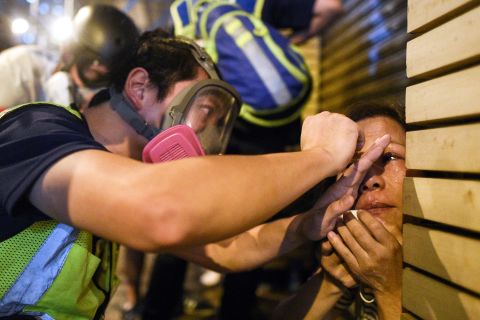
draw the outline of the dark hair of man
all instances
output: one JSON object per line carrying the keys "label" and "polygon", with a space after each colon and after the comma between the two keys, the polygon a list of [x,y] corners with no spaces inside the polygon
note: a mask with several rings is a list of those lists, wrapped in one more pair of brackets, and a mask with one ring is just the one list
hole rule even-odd
{"label": "dark hair of man", "polygon": [[364,119],[371,118],[379,116],[384,116],[389,118],[395,121],[401,125],[404,129],[406,128],[405,117],[405,110],[403,106],[399,104],[392,104],[377,102],[370,102],[366,101],[356,103],[349,106],[345,109],[345,115],[354,121],[357,122]]}
{"label": "dark hair of man", "polygon": [[113,71],[112,78],[113,85],[118,92],[122,91],[129,73],[133,69],[139,67],[143,68],[148,72],[150,82],[158,88],[158,93],[157,97],[160,101],[165,98],[176,82],[191,80],[197,76],[200,66],[192,54],[191,47],[186,43],[171,36],[166,32],[160,29],[155,30],[144,32],[140,37],[135,49],[125,64],[119,66]]}

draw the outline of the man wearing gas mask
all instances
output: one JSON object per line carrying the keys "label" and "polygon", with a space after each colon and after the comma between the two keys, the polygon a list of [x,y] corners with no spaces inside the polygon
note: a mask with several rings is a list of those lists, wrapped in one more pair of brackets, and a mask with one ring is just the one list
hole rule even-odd
{"label": "man wearing gas mask", "polygon": [[[232,132],[226,154],[240,154],[247,155],[273,153],[294,150],[298,145],[302,123],[301,115],[312,88],[312,79],[304,58],[292,42],[299,43],[316,34],[320,28],[328,24],[341,8],[340,0],[176,0],[169,6],[173,33],[196,40],[212,57],[217,64],[223,80],[231,84],[241,95],[243,104]],[[183,295],[184,282],[187,272],[186,262],[167,255],[156,256],[146,296],[142,299],[138,293],[144,256],[131,250],[125,250],[126,259],[119,264],[126,295],[123,311],[125,320],[133,318],[135,313],[142,312],[142,319],[170,319],[184,312],[190,315],[213,313],[215,308],[201,297],[200,285],[188,285],[197,282],[187,281],[187,295]],[[221,306],[217,315],[220,319],[235,320],[251,319],[255,310],[256,300],[255,292],[264,275],[260,268],[243,273],[230,274],[224,279]],[[285,36],[285,29],[293,30],[290,40]],[[213,274],[209,272],[203,274],[201,278]],[[192,272],[200,272],[197,267]]]}
{"label": "man wearing gas mask", "polygon": [[137,41],[139,34],[134,22],[124,13],[115,7],[107,5],[92,5],[83,7],[78,11],[73,20],[74,35],[72,40],[62,48],[61,52],[36,45],[19,45],[4,51],[0,55],[0,81],[2,85],[0,89],[0,109],[34,101],[49,101],[66,105],[75,104],[79,109],[83,109],[98,90],[106,86],[110,80],[110,71],[115,67],[114,63],[120,63],[130,47]]}
{"label": "man wearing gas mask", "polygon": [[[26,316],[59,319],[71,318],[94,319],[103,313],[116,282],[114,274],[118,242],[142,251],[174,253],[191,261],[222,271],[243,270],[257,266],[307,241],[323,239],[340,213],[333,204],[301,215],[257,226],[324,178],[334,175],[346,167],[358,146],[359,134],[357,126],[344,116],[326,112],[306,119],[303,129],[300,152],[254,156],[190,156],[222,153],[241,101],[235,90],[216,77],[213,65],[206,54],[185,40],[168,38],[159,30],[141,36],[128,60],[113,73],[114,86],[97,94],[82,115],[72,108],[44,103],[29,104],[10,109],[0,114],[0,262],[0,316]],[[387,141],[379,139],[362,157],[367,162],[379,154]],[[328,194],[323,202],[350,201],[351,196],[337,187],[335,194]],[[176,161],[161,161],[182,158]]]}

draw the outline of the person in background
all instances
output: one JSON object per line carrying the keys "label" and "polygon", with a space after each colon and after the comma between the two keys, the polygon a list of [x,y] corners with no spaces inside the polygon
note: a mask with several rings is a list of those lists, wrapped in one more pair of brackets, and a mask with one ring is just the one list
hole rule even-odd
{"label": "person in background", "polygon": [[36,101],[48,101],[65,105],[75,104],[79,109],[83,109],[98,90],[103,87],[107,86],[110,80],[110,72],[117,63],[121,64],[123,59],[137,40],[139,35],[137,28],[131,19],[117,8],[107,5],[93,5],[82,7],[74,17],[74,39],[59,52],[36,45],[18,45],[3,51],[0,55],[0,108],[6,108],[25,103]]}
{"label": "person in background", "polygon": [[405,160],[405,125],[403,108],[373,103],[360,103],[347,108],[347,115],[358,124],[365,134],[365,144],[359,154],[363,153],[377,139],[387,133],[391,136],[390,144],[386,147],[381,157],[371,166],[361,184],[355,206],[358,211],[358,220],[350,213],[344,215],[338,222],[336,230],[328,233],[328,239],[322,243],[319,258],[321,267],[296,293],[281,303],[277,308],[274,315],[274,319],[399,319],[401,314],[402,239],[402,190],[403,180],[406,173]]}
{"label": "person in background", "polygon": [[[115,270],[117,242],[141,251],[170,252],[216,270],[243,270],[257,266],[307,241],[319,240],[331,230],[339,213],[339,203],[354,204],[349,190],[328,196],[323,202],[336,204],[265,225],[259,225],[320,181],[343,170],[351,160],[361,136],[356,123],[341,115],[326,112],[307,118],[304,122],[299,152],[253,156],[215,156],[225,148],[229,131],[241,104],[238,94],[231,86],[220,80],[209,57],[195,45],[185,40],[168,38],[159,30],[142,34],[127,60],[112,71],[113,86],[98,93],[82,114],[71,107],[39,102],[10,108],[0,114],[0,195],[0,272],[4,281],[0,282],[0,317],[88,318],[100,318],[116,285]],[[374,162],[390,139],[384,135],[362,158],[365,163]],[[171,150],[189,151],[192,147],[198,155],[211,154],[162,163],[154,162],[179,155]],[[339,180],[339,187],[349,185],[349,180]],[[183,138],[178,146],[173,137]]]}
{"label": "person in background", "polygon": [[278,29],[292,30],[288,37],[291,42],[297,45],[303,43],[312,37],[317,35],[337,18],[343,9],[341,0],[302,0],[298,1],[288,0],[276,0],[278,1],[266,0],[262,1],[256,0],[237,0],[235,1],[244,7],[250,7],[254,6],[254,10],[261,14],[262,20],[274,27]]}

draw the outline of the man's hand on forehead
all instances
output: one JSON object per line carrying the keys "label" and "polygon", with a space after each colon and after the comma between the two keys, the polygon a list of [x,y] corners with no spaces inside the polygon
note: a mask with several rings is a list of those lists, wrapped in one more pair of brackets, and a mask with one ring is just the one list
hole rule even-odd
{"label": "man's hand on forehead", "polygon": [[318,207],[325,207],[332,202],[337,200],[347,194],[351,194],[356,199],[359,187],[365,176],[370,168],[378,159],[382,154],[384,150],[388,145],[390,141],[390,135],[384,135],[373,143],[366,152],[358,156],[358,159],[353,162],[341,175],[337,182],[330,187],[319,200]]}
{"label": "man's hand on forehead", "polygon": [[390,141],[390,135],[385,135],[375,141],[365,153],[360,158],[360,159],[348,167],[345,171],[343,176],[337,181],[322,195],[313,208],[309,210],[308,216],[303,224],[303,230],[308,239],[315,240],[322,239],[327,233],[335,228],[338,218],[346,211],[352,208],[356,200],[359,187],[372,164],[382,155],[384,150]]}

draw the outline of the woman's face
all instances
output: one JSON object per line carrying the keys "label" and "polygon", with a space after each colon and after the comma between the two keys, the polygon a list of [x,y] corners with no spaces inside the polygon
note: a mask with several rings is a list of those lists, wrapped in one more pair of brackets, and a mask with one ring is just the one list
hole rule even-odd
{"label": "woman's face", "polygon": [[405,131],[400,124],[388,117],[382,116],[375,116],[375,117],[364,119],[357,122],[360,128],[364,131],[365,137],[365,143],[360,153],[364,152],[373,144],[376,139],[381,137],[386,134],[391,135],[391,141],[384,151],[383,155],[372,166],[365,177],[359,189],[359,195],[354,209],[361,209],[369,211],[372,215],[381,220],[388,230],[392,232],[392,227],[401,228],[402,224],[402,195],[403,181],[406,172],[405,161]]}

